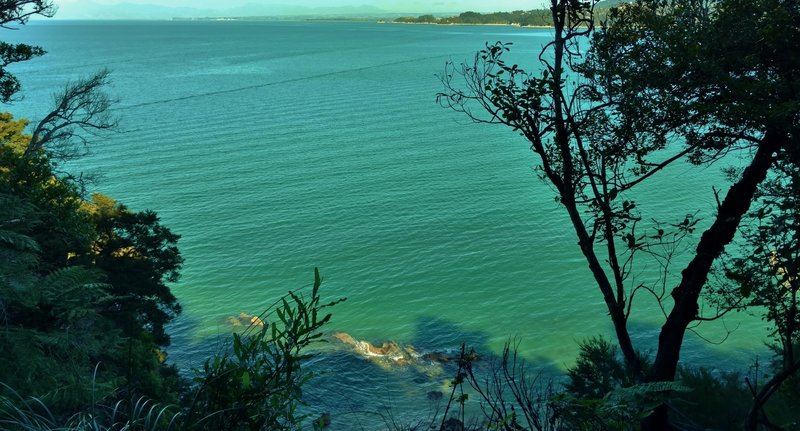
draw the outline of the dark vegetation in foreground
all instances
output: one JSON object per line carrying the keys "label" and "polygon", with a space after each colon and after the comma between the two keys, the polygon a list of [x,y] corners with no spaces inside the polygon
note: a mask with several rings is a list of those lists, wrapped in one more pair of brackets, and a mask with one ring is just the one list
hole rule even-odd
{"label": "dark vegetation in foreground", "polygon": [[[539,171],[568,215],[615,330],[616,342],[588,339],[563,383],[546,380],[531,372],[509,346],[499,358],[479,360],[467,347],[462,348],[450,393],[431,419],[408,425],[386,422],[387,429],[593,430],[598,429],[800,429],[800,371],[798,292],[800,288],[800,51],[800,2],[793,0],[644,0],[609,12],[605,24],[596,28],[593,4],[574,0],[553,0],[549,18],[556,38],[540,54],[541,71],[529,73],[503,59],[510,46],[500,43],[488,45],[468,64],[446,66],[440,103],[481,123],[500,123],[520,132],[539,159]],[[26,132],[27,121],[0,114],[0,353],[0,428],[14,430],[71,429],[265,430],[327,427],[336,417],[307,418],[298,412],[311,376],[304,368],[305,348],[320,340],[334,302],[321,302],[319,273],[310,292],[288,294],[243,332],[231,335],[230,349],[209,359],[185,381],[161,351],[170,341],[163,327],[182,311],[167,284],[177,280],[182,263],[175,234],[161,224],[155,212],[134,212],[106,195],[85,196],[86,178],[64,173],[64,163],[84,154],[89,139],[99,139],[117,123],[108,111],[113,101],[102,92],[109,73],[103,72],[65,85],[51,113]],[[713,190],[719,205],[710,225],[690,248],[698,224],[692,215],[676,214],[674,220],[657,221],[645,216],[629,193],[680,160],[702,168],[731,156],[742,157],[744,169],[730,169],[730,190]],[[684,336],[695,325],[735,310],[759,314],[770,327],[774,358],[742,374],[719,372],[712,363],[678,364]],[[662,308],[665,318],[654,359],[639,353],[630,336],[628,323],[634,298],[647,295]],[[53,15],[53,5],[41,0],[0,3],[0,25],[24,24],[30,15]],[[5,66],[44,54],[40,47],[0,43],[0,55]],[[21,91],[19,81],[3,66],[0,70],[0,99],[7,104]],[[632,279],[643,262],[661,268],[655,280]],[[694,250],[682,272],[673,269],[676,252]],[[468,417],[466,407],[479,403],[482,415]],[[724,248],[736,238],[739,251],[727,255]],[[577,46],[589,36],[588,52]]]}

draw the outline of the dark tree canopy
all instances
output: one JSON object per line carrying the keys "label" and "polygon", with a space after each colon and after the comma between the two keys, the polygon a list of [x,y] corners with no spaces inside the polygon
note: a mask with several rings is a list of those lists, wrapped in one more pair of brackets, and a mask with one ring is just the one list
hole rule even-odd
{"label": "dark tree canopy", "polygon": [[179,237],[159,223],[159,217],[152,211],[134,212],[104,196],[95,193],[90,206],[97,236],[89,253],[83,258],[105,273],[112,299],[103,313],[119,324],[127,336],[137,338],[144,329],[158,345],[168,345],[169,339],[163,326],[180,313],[181,308],[166,283],[177,282],[183,260],[176,245]]}
{"label": "dark tree canopy", "polygon": [[748,156],[750,161],[724,196],[711,227],[704,232],[696,248],[695,256],[682,273],[681,283],[670,292],[674,303],[662,332],[652,376],[655,380],[668,380],[674,377],[684,331],[689,324],[700,317],[698,302],[713,264],[732,240],[739,225],[757,194],[757,189],[780,158],[797,151],[800,102],[799,88],[800,52],[792,48],[800,36],[800,4],[795,1],[769,0],[752,1],[722,0],[718,1],[644,1],[618,9],[611,15],[608,26],[595,35],[587,75],[599,84],[600,100],[613,104],[617,116],[612,127],[621,124],[629,134],[673,145],[681,142],[689,161],[706,164],[732,153]]}
{"label": "dark tree canopy", "polygon": [[[99,194],[90,203],[84,200],[78,187],[69,176],[59,176],[53,169],[53,163],[43,151],[24,156],[30,136],[22,133],[23,121],[16,121],[8,114],[0,118],[0,130],[4,139],[0,143],[0,329],[0,350],[9,363],[26,363],[25,367],[0,368],[0,380],[23,394],[41,397],[58,411],[82,407],[94,396],[102,397],[124,386],[126,391],[159,400],[174,401],[174,371],[163,364],[163,355],[157,350],[170,342],[163,327],[182,311],[167,283],[177,281],[182,260],[176,245],[178,237],[160,223],[156,214],[150,211],[134,212]],[[99,363],[103,365],[95,378],[90,371]]]}
{"label": "dark tree canopy", "polygon": [[[793,0],[642,0],[613,9],[598,29],[592,1],[550,0],[555,39],[545,46],[538,59],[540,72],[529,72],[516,64],[506,63],[504,54],[511,47],[501,43],[486,46],[470,64],[449,65],[442,78],[446,90],[438,96],[444,106],[464,113],[477,122],[504,124],[521,133],[538,157],[540,177],[551,185],[568,214],[582,252],[607,306],[623,356],[639,381],[669,381],[675,378],[685,333],[692,324],[717,317],[703,315],[699,306],[713,266],[733,239],[763,183],[781,159],[797,160],[800,144],[800,53],[800,2]],[[717,192],[717,212],[693,248],[693,254],[679,276],[672,266],[675,249],[696,229],[696,221],[680,213],[672,220],[653,221],[631,196],[630,190],[646,187],[648,179],[680,160],[706,166],[730,155],[741,158],[743,165],[727,191]],[[627,327],[633,300],[646,293],[655,298],[665,315],[654,364],[645,374],[641,368]],[[632,279],[643,259],[656,262],[663,269],[655,280]],[[644,427],[668,427],[663,407]]]}
{"label": "dark tree canopy", "polygon": [[[5,42],[0,42],[0,102],[7,103],[11,101],[13,97],[21,88],[19,80],[7,70],[8,66],[14,63],[26,61],[44,54],[45,52],[41,47],[24,44],[12,44]],[[7,28],[13,28],[14,24],[25,25],[32,16],[36,15],[51,17],[55,14],[55,7],[51,1],[45,0],[11,0],[0,3],[0,27]]]}

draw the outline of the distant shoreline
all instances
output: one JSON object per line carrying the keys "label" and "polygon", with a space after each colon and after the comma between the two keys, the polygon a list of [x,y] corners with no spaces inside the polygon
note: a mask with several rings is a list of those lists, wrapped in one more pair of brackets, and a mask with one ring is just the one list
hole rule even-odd
{"label": "distant shoreline", "polygon": [[449,23],[427,22],[412,22],[392,21],[380,20],[376,23],[383,24],[390,24],[413,25],[424,25],[447,26],[488,26],[511,27],[523,28],[546,29],[554,28],[553,26],[533,25],[522,25],[514,23],[509,24],[501,23]]}
{"label": "distant shoreline", "polygon": [[386,24],[416,25],[453,26],[479,26],[510,27],[536,29],[550,29],[554,26],[544,25],[524,25],[513,23],[509,24],[501,23],[450,23],[428,22],[409,22],[397,21],[389,19],[378,19],[350,18],[346,17],[340,18],[331,17],[315,18],[291,17],[173,17],[170,21],[185,22],[352,22]]}
{"label": "distant shoreline", "polygon": [[382,24],[407,24],[480,26],[513,27],[540,29],[553,28],[552,16],[548,9],[534,9],[529,11],[495,12],[489,13],[463,12],[453,16],[439,17],[429,14],[421,15],[416,17],[410,16],[395,17],[390,15],[356,16],[339,15],[301,16],[285,16],[281,17],[265,15],[261,16],[227,16],[184,18],[173,18],[173,20],[212,21],[255,21],[278,20],[300,20],[308,22],[332,21],[339,22],[368,22]]}

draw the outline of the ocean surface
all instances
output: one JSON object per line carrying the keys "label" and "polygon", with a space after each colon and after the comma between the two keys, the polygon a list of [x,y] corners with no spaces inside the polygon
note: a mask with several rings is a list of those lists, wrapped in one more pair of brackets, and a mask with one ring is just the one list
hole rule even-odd
{"label": "ocean surface", "polygon": [[[467,62],[488,42],[514,42],[511,57],[523,67],[536,69],[536,53],[553,35],[546,29],[308,22],[34,22],[18,31],[3,31],[3,39],[42,45],[49,54],[9,68],[22,80],[24,99],[3,108],[34,121],[45,115],[55,93],[65,82],[110,67],[120,130],[91,144],[91,154],[68,167],[75,172],[97,172],[102,178],[91,190],[108,194],[136,210],[154,209],[180,239],[185,264],[180,282],[172,286],[185,310],[171,327],[170,359],[187,370],[220,347],[220,340],[232,330],[227,318],[243,313],[258,314],[289,290],[309,291],[315,266],[323,273],[323,299],[348,298],[334,308],[329,330],[378,344],[390,340],[422,352],[455,350],[464,342],[491,356],[513,337],[527,363],[552,375],[573,363],[579,342],[587,337],[612,334],[604,304],[576,245],[576,238],[551,189],[537,178],[535,157],[522,137],[500,126],[479,125],[434,103],[446,61]],[[429,406],[428,391],[445,390],[453,369],[440,365],[400,366],[369,361],[333,341],[321,348],[312,366],[320,374],[308,390],[311,412],[332,411],[335,427],[372,429],[374,422],[422,417]],[[644,185],[635,197],[645,216],[678,223],[688,213],[708,220],[715,206],[712,186],[724,185],[719,166],[699,168],[679,163]],[[687,336],[684,360],[713,368],[746,367],[756,355],[764,356],[762,323],[757,319],[738,315],[701,326]],[[634,340],[642,351],[654,351],[663,315],[653,302],[641,296],[630,321]],[[638,281],[652,281],[657,268],[650,262],[636,274]],[[699,234],[685,244],[690,250]]]}

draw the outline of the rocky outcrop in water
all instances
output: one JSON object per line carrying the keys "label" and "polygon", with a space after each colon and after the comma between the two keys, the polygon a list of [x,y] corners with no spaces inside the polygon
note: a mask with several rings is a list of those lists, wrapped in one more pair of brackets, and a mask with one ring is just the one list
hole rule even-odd
{"label": "rocky outcrop in water", "polygon": [[256,326],[263,327],[264,323],[260,317],[246,313],[242,312],[237,316],[230,316],[226,318],[226,323],[227,323],[234,328],[239,328],[252,326]]}
{"label": "rocky outcrop in water", "polygon": [[438,378],[444,371],[442,365],[451,363],[458,364],[459,351],[435,351],[420,353],[413,345],[401,345],[394,341],[386,341],[378,346],[366,340],[359,340],[344,332],[337,332],[332,334],[333,340],[341,343],[351,348],[354,353],[385,369],[390,370],[405,366],[411,366],[424,375],[429,379]]}

